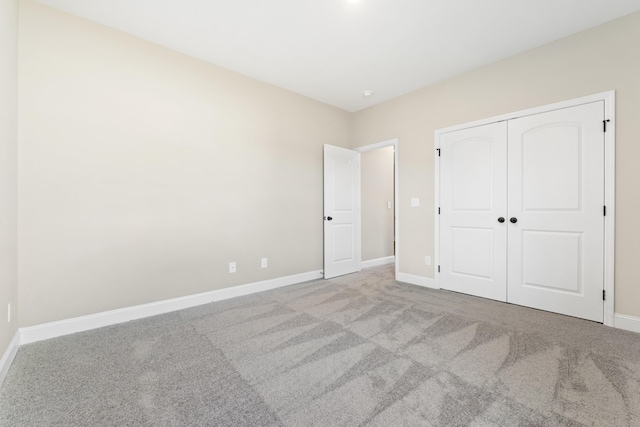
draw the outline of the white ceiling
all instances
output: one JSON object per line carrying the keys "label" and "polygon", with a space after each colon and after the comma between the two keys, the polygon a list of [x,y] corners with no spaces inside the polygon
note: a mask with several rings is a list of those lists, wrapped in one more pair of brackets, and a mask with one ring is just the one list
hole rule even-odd
{"label": "white ceiling", "polygon": [[[238,72],[349,111],[356,111],[434,83],[639,10],[640,0],[361,0],[354,2],[342,0],[39,0],[43,3]],[[371,89],[374,95],[364,99],[362,92]]]}

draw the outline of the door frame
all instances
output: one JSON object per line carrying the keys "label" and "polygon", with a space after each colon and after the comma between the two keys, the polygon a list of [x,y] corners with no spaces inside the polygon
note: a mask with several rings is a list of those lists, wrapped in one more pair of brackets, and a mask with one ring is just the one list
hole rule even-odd
{"label": "door frame", "polygon": [[[458,130],[470,128],[498,122],[576,106],[599,101],[604,101],[604,117],[608,121],[606,131],[604,135],[605,140],[604,167],[606,216],[604,216],[604,289],[606,296],[604,303],[604,325],[614,326],[615,274],[615,168],[615,91],[613,90],[591,95],[497,116],[439,129],[434,132],[434,144],[435,152],[439,154],[441,134]],[[434,256],[435,266],[440,266],[440,220],[439,216],[440,194],[440,163],[438,155],[434,155]],[[436,287],[440,288],[440,275],[437,267],[434,272],[434,276]]]}
{"label": "door frame", "polygon": [[395,250],[395,258],[394,262],[395,266],[394,273],[396,281],[397,280],[400,262],[400,248],[399,225],[399,163],[399,147],[398,138],[354,148],[354,150],[361,153],[391,146],[394,146],[394,228]]}

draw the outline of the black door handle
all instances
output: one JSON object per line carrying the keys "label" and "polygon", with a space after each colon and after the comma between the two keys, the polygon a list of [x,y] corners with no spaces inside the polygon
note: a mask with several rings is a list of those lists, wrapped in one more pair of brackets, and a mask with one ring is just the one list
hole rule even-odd
{"label": "black door handle", "polygon": [[499,217],[498,220],[499,223],[503,223],[505,222],[505,218],[503,217]]}
{"label": "black door handle", "polygon": [[326,220],[331,221],[334,219],[330,216],[327,217],[325,217]]}
{"label": "black door handle", "polygon": [[515,224],[518,221],[517,218],[513,217],[511,219],[510,217],[510,222]]}

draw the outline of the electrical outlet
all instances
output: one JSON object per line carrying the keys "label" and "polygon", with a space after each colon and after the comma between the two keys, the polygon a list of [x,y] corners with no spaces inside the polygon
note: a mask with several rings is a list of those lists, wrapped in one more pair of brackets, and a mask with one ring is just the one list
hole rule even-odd
{"label": "electrical outlet", "polygon": [[261,268],[267,268],[268,266],[268,259],[266,258],[262,258],[261,261]]}
{"label": "electrical outlet", "polygon": [[430,266],[431,264],[431,257],[429,256],[425,256],[425,265]]}
{"label": "electrical outlet", "polygon": [[236,262],[230,262],[229,265],[229,273],[236,273]]}
{"label": "electrical outlet", "polygon": [[11,321],[12,312],[11,309],[11,303],[8,303],[8,323],[12,322]]}

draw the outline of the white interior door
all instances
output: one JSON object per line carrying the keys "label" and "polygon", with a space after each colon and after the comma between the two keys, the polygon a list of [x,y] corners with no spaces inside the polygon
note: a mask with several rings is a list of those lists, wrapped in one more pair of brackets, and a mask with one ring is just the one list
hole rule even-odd
{"label": "white interior door", "polygon": [[455,291],[502,301],[506,301],[507,224],[505,220],[507,213],[506,187],[507,171],[507,127],[505,121],[443,134],[440,139],[440,243],[440,283],[443,288]]}
{"label": "white interior door", "polygon": [[361,258],[360,189],[360,152],[330,145],[324,145],[324,277],[329,278],[360,271]]}
{"label": "white interior door", "polygon": [[508,121],[509,148],[508,159],[508,216],[512,222],[508,222],[508,302],[602,322],[603,318],[604,215],[604,135],[602,127],[605,103],[601,101],[516,119]]}

